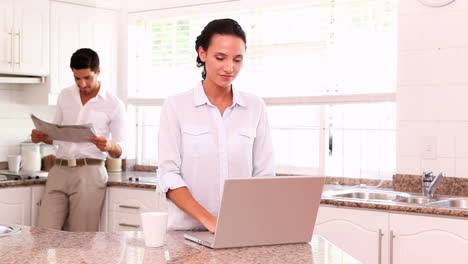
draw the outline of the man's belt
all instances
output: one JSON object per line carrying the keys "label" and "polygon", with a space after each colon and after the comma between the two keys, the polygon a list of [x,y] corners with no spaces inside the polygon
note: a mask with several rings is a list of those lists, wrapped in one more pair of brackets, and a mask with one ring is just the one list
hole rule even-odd
{"label": "man's belt", "polygon": [[56,165],[61,166],[75,167],[79,166],[90,165],[99,165],[104,166],[104,160],[88,158],[85,158],[81,159],[73,159],[69,160],[65,159],[56,159]]}

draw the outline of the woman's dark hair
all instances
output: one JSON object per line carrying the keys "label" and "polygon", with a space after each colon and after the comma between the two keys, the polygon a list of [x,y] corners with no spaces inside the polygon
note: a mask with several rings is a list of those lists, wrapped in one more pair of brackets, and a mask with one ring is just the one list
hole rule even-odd
{"label": "woman's dark hair", "polygon": [[[198,54],[198,48],[201,47],[206,51],[207,51],[210,44],[211,39],[214,34],[229,35],[237,36],[243,40],[244,44],[246,44],[246,37],[245,33],[242,28],[238,23],[238,22],[232,19],[227,18],[225,19],[220,19],[214,20],[208,23],[197,38],[195,44],[195,49]],[[205,79],[206,77],[206,73],[205,62],[201,61],[200,57],[198,55],[196,60],[198,68],[203,66],[202,78]]]}
{"label": "woman's dark hair", "polygon": [[74,52],[71,58],[70,63],[70,67],[73,69],[85,69],[90,68],[90,70],[96,73],[99,67],[100,62],[99,61],[99,57],[97,53],[91,49],[87,48],[82,48]]}

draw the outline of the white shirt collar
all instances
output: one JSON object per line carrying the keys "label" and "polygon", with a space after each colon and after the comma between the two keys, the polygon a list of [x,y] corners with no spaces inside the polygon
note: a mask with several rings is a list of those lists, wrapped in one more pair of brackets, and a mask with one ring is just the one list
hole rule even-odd
{"label": "white shirt collar", "polygon": [[[96,98],[101,98],[105,100],[106,98],[107,100],[107,94],[103,88],[102,89],[102,84],[100,81],[100,87],[98,93],[95,97]],[[75,83],[75,88],[73,91],[74,96],[81,100],[79,92],[79,88]]]}
{"label": "white shirt collar", "polygon": [[[195,106],[199,106],[204,104],[208,104],[211,105],[207,96],[203,88],[203,86],[201,82],[195,87],[194,92],[194,104]],[[247,105],[246,101],[243,95],[233,87],[232,86],[233,94],[233,105],[237,105],[241,106],[246,107]]]}

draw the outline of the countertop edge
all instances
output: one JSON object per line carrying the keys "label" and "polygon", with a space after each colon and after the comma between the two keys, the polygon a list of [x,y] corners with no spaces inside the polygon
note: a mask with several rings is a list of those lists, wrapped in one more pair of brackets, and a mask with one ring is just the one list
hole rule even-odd
{"label": "countertop edge", "polygon": [[394,205],[378,203],[369,202],[353,201],[348,201],[329,199],[321,199],[321,205],[332,205],[341,207],[352,208],[357,208],[377,210],[396,212],[411,213],[427,215],[432,216],[439,216],[460,217],[464,218],[468,217],[468,210],[447,208],[441,207],[434,207],[422,205]]}
{"label": "countertop edge", "polygon": [[[401,205],[387,204],[375,202],[357,201],[346,201],[326,198],[321,200],[321,205],[330,205],[349,208],[356,208],[394,212],[410,213],[434,216],[443,216],[464,218],[468,217],[468,210],[453,208],[435,207],[420,205]],[[109,180],[107,184],[108,187],[139,188],[139,189],[156,190],[156,183],[150,183],[119,181]],[[0,189],[4,187],[22,187],[38,185],[45,185],[47,180],[43,178],[41,179],[10,181],[0,182]]]}

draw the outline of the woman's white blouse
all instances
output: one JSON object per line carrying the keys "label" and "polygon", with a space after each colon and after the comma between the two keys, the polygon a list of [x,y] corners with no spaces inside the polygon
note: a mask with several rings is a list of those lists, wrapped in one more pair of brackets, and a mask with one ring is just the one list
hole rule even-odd
{"label": "woman's white blouse", "polygon": [[[217,216],[220,204],[225,179],[270,176],[274,176],[274,166],[271,136],[265,105],[262,99],[256,96],[233,89],[233,104],[221,115],[217,107],[210,103],[200,82],[197,87],[184,93],[168,98],[162,107],[159,134],[159,150],[158,183],[157,190],[164,193],[171,189],[175,189],[186,186],[190,191],[195,199],[212,214]],[[174,230],[203,229],[202,225],[179,209],[173,203],[169,202],[169,219],[168,228]]]}

